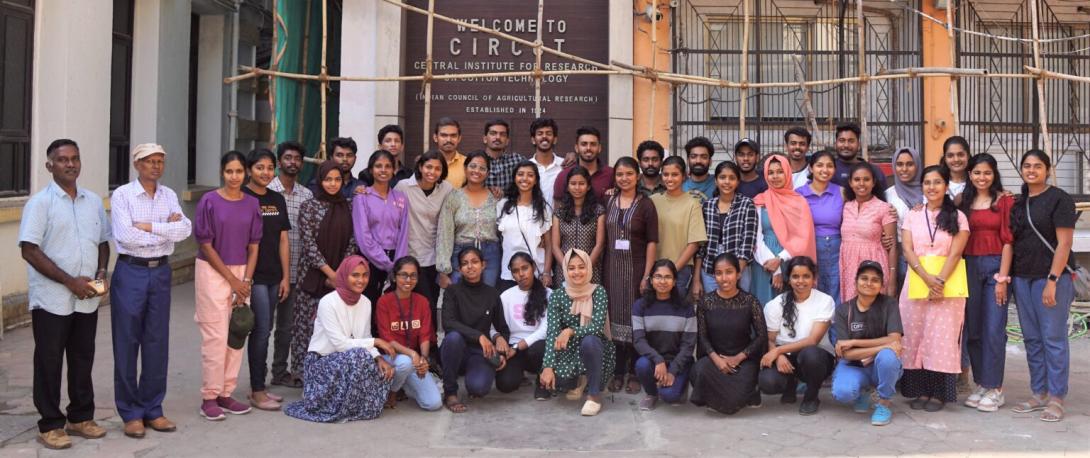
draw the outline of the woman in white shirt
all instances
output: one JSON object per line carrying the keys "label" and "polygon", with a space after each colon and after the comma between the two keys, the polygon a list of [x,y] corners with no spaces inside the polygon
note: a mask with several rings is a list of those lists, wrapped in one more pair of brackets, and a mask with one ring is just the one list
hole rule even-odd
{"label": "woman in white shirt", "polygon": [[762,358],[759,379],[760,390],[766,394],[782,394],[781,403],[794,403],[796,399],[796,388],[799,381],[806,383],[806,389],[799,410],[800,415],[811,415],[817,412],[819,406],[818,393],[823,382],[832,372],[834,365],[833,349],[827,334],[834,313],[835,305],[833,298],[814,288],[817,275],[817,267],[813,260],[805,256],[796,256],[789,260],[785,269],[789,277],[790,288],[765,305],[764,312],[768,334],[769,350]]}
{"label": "woman in white shirt", "polygon": [[[497,223],[502,242],[502,265],[509,265],[511,259],[516,252],[526,252],[531,254],[542,282],[547,287],[552,286],[552,260],[550,234],[552,219],[551,209],[538,185],[540,179],[536,165],[528,161],[523,161],[516,166],[512,183],[505,191],[505,197],[497,203]],[[510,270],[503,270],[500,275],[501,280],[497,285],[498,290],[503,291],[515,284]]]}
{"label": "woman in white shirt", "polygon": [[[534,259],[526,252],[520,251],[513,254],[508,265],[509,272],[517,284],[504,291],[500,297],[503,307],[505,320],[510,330],[510,350],[507,355],[507,364],[502,370],[498,371],[495,378],[496,388],[503,393],[513,392],[520,387],[525,371],[536,375],[540,372],[545,350],[545,340],[547,328],[547,302],[550,292],[535,275],[537,268]],[[550,392],[546,390],[535,380],[535,399],[546,400],[550,397]],[[497,331],[493,328],[492,335],[496,335]]]}
{"label": "woman in white shirt", "polygon": [[361,295],[368,283],[370,275],[367,262],[363,257],[352,255],[343,260],[336,272],[336,290],[323,297],[319,303],[313,330],[304,364],[304,382],[303,399],[292,403],[283,409],[287,415],[307,421],[341,423],[348,421],[373,419],[379,416],[387,400],[398,390],[412,370],[412,360],[408,356],[398,355],[394,358],[382,355],[397,355],[390,343],[371,336],[371,302]]}

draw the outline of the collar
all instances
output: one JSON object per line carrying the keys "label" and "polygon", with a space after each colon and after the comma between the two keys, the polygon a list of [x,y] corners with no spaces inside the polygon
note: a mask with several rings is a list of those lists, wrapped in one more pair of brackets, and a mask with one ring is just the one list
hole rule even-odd
{"label": "collar", "polygon": [[[131,181],[131,182],[136,191],[135,193],[136,195],[147,194],[146,190],[140,182],[138,178]],[[160,194],[162,187],[161,183],[157,182],[155,184],[155,196],[147,196],[153,199],[157,198]]]}
{"label": "collar", "polygon": [[[51,190],[55,195],[66,198],[69,197],[65,190],[58,185],[55,180],[50,180],[47,189]],[[82,198],[86,197],[86,190],[78,185],[76,187],[76,198]]]}
{"label": "collar", "polygon": [[[465,155],[461,153],[456,151],[456,152],[453,159],[447,162],[448,165],[457,163],[462,161],[465,159]],[[440,153],[441,155],[442,157],[442,153]],[[445,156],[444,159],[445,161]]]}
{"label": "collar", "polygon": [[809,196],[815,196],[820,197],[831,193],[840,189],[840,186],[830,181],[827,186],[825,191],[820,194],[816,194],[812,189],[809,182],[808,184],[799,187],[795,191],[804,197]]}
{"label": "collar", "polygon": [[548,164],[541,163],[537,160],[536,151],[535,154],[531,156],[530,161],[537,165],[545,167],[547,169],[558,166],[562,165],[562,161],[555,153],[551,153],[552,161]]}

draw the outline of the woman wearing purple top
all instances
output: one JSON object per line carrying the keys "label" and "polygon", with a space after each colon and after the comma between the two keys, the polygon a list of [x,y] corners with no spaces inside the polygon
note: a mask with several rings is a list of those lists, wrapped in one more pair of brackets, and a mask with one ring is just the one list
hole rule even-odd
{"label": "woman wearing purple top", "polygon": [[252,277],[256,267],[259,243],[262,237],[262,216],[257,198],[244,194],[241,189],[246,177],[245,158],[238,151],[230,151],[221,158],[221,172],[225,185],[203,196],[198,204],[195,217],[194,234],[199,246],[195,268],[195,318],[201,331],[202,387],[202,402],[199,415],[209,420],[224,420],[224,413],[243,414],[250,412],[249,406],[230,397],[236,386],[242,360],[242,350],[229,347],[227,343],[232,308],[247,305],[251,293]]}
{"label": "woman wearing purple top", "polygon": [[[409,204],[405,194],[392,188],[390,182],[394,174],[394,157],[388,151],[378,150],[373,153],[369,161],[368,168],[374,183],[365,189],[363,193],[354,197],[352,204],[352,218],[355,237],[361,253],[369,262],[370,280],[363,294],[370,300],[372,304],[376,304],[384,289],[386,281],[393,268],[394,261],[408,254]],[[372,317],[371,321],[373,335],[377,335],[377,321],[374,316],[376,308],[372,308]]]}
{"label": "woman wearing purple top", "polygon": [[832,182],[836,169],[834,152],[823,149],[810,157],[810,169],[811,181],[806,185],[800,187],[795,190],[805,198],[810,207],[814,222],[817,251],[818,276],[817,289],[839,300],[840,294],[840,259],[841,237],[840,229],[844,205],[843,188]]}

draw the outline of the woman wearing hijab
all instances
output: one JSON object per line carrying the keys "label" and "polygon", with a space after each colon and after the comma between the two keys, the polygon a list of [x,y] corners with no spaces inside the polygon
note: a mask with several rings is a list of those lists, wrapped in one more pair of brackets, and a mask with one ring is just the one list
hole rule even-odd
{"label": "woman wearing hijab", "polygon": [[580,413],[585,416],[594,416],[600,412],[602,405],[601,393],[608,375],[613,373],[614,360],[614,348],[608,324],[608,302],[605,288],[591,282],[592,266],[590,254],[578,249],[572,249],[564,256],[564,287],[555,289],[549,300],[545,352],[539,381],[543,388],[551,390],[568,390],[567,399],[572,400],[581,400],[585,386],[587,398]]}
{"label": "woman wearing hijab", "polygon": [[[335,274],[335,290],[321,298],[314,323],[314,331],[310,340],[304,364],[304,388],[302,400],[291,403],[284,408],[285,413],[292,417],[313,422],[341,423],[349,421],[374,419],[380,415],[389,393],[398,380],[404,382],[408,371],[397,370],[380,354],[379,349],[389,355],[397,355],[388,342],[372,337],[370,332],[371,302],[362,294],[369,280],[368,262],[363,257],[352,255],[342,261]],[[401,354],[396,362],[411,369],[411,365],[403,364],[410,359]]]}
{"label": "woman wearing hijab", "polygon": [[[910,210],[923,204],[924,200],[920,176],[923,166],[920,154],[912,147],[901,147],[893,157],[892,162],[892,167],[894,171],[894,185],[885,190],[886,201],[897,211],[897,246],[901,244],[901,230],[907,214]],[[898,293],[903,284],[908,269],[902,253],[898,257],[897,280]]]}
{"label": "woman wearing hijab", "polygon": [[303,203],[300,208],[298,222],[303,252],[299,260],[296,290],[297,294],[294,307],[291,352],[292,366],[291,374],[301,374],[314,323],[314,319],[320,298],[332,291],[336,280],[336,273],[332,266],[338,266],[343,259],[355,253],[357,244],[354,237],[350,202],[341,193],[342,174],[335,161],[326,161],[320,167],[318,173],[319,190],[314,199]]}
{"label": "woman wearing hijab", "polygon": [[806,256],[816,260],[815,230],[809,203],[791,187],[791,169],[789,161],[783,156],[773,155],[765,159],[763,168],[764,176],[769,188],[755,197],[754,202],[758,210],[759,218],[756,259],[762,268],[752,268],[752,292],[762,304],[768,303],[784,286],[783,276],[780,266],[794,256]]}

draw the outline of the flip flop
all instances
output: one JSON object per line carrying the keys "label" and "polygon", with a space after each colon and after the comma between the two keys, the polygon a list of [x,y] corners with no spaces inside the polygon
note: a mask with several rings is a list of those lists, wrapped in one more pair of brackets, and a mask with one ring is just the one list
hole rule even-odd
{"label": "flip flop", "polygon": [[456,396],[448,396],[444,401],[444,406],[451,412],[456,414],[463,413],[467,411],[467,406],[461,401],[459,397],[455,395]]}

